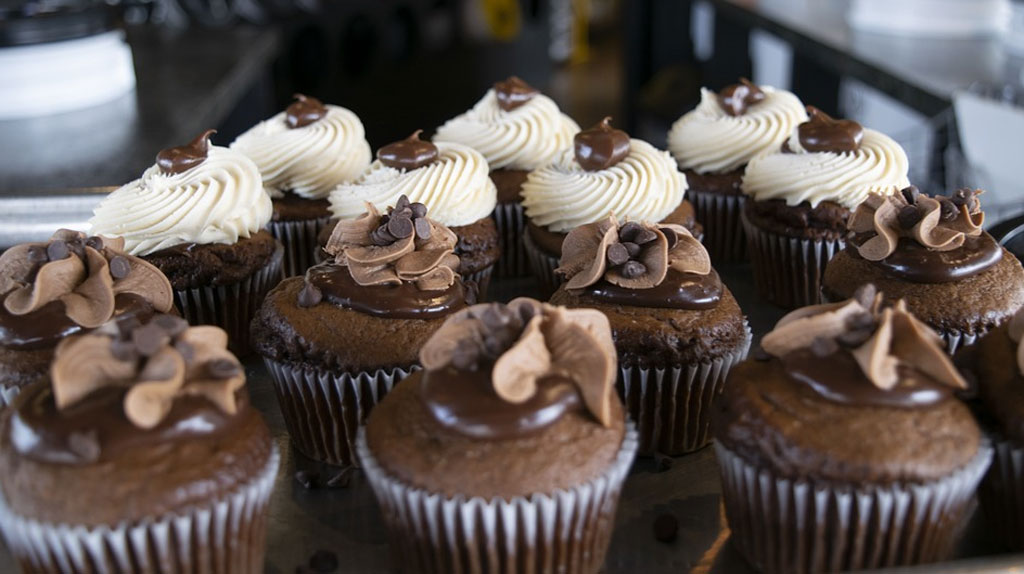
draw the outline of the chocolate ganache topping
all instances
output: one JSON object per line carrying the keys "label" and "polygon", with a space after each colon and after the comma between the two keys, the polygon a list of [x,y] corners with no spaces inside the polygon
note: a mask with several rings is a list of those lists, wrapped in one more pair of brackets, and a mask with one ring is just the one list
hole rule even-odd
{"label": "chocolate ganache topping", "polygon": [[799,144],[806,150],[812,152],[851,152],[859,150],[864,133],[863,127],[857,122],[846,119],[836,120],[814,106],[807,106],[809,121],[799,124],[798,129]]}
{"label": "chocolate ganache topping", "polygon": [[209,139],[217,130],[209,129],[199,135],[188,144],[162,150],[158,153],[156,162],[161,172],[166,175],[182,173],[202,163],[207,158],[210,144]]}
{"label": "chocolate ganache topping", "polygon": [[949,397],[954,389],[966,389],[967,385],[943,349],[940,337],[929,327],[915,318],[907,309],[903,300],[890,307],[883,307],[881,294],[869,283],[857,290],[853,298],[843,302],[805,307],[789,313],[762,339],[761,346],[768,355],[779,358],[791,377],[806,384],[827,399],[859,405],[872,404],[907,407],[931,404]]}
{"label": "chocolate ganache topping", "polygon": [[12,247],[0,255],[0,296],[4,302],[0,313],[0,344],[10,347],[30,348],[51,345],[62,337],[82,330],[99,327],[120,312],[169,312],[173,307],[173,291],[167,278],[154,266],[123,251],[124,239],[93,236],[61,228],[46,242],[27,243]]}
{"label": "chocolate ganache topping", "polygon": [[721,298],[721,282],[712,268],[708,252],[683,226],[668,224],[658,225],[630,221],[620,225],[614,215],[600,221],[574,228],[563,242],[560,265],[556,272],[567,278],[566,289],[583,291],[596,298],[620,304],[700,310],[715,307]]}
{"label": "chocolate ganache topping", "polygon": [[300,94],[293,94],[296,101],[286,108],[285,117],[285,121],[289,128],[293,129],[303,127],[311,124],[321,119],[327,115],[328,109],[320,100]]}
{"label": "chocolate ganache topping", "polygon": [[528,102],[541,92],[516,76],[512,76],[503,81],[496,82],[493,86],[499,107],[504,111],[508,112],[518,108]]}
{"label": "chocolate ganache topping", "polygon": [[757,85],[752,83],[746,78],[741,78],[739,84],[735,84],[728,86],[721,91],[717,96],[718,101],[722,109],[731,116],[740,116],[745,114],[748,108],[764,100],[766,96],[764,92]]}
{"label": "chocolate ganache topping", "polygon": [[849,248],[863,259],[876,262],[892,274],[914,281],[932,283],[952,281],[975,275],[996,264],[1002,258],[1002,248],[982,230],[984,216],[977,196],[981,190],[959,189],[950,197],[928,197],[911,186],[894,195],[871,194],[857,207],[848,222],[851,235]]}
{"label": "chocolate ganache topping", "polygon": [[383,165],[397,169],[411,170],[420,168],[433,163],[439,159],[439,149],[431,142],[420,139],[421,130],[417,130],[407,138],[387,145],[379,149],[377,156]]}
{"label": "chocolate ganache topping", "polygon": [[421,384],[421,396],[428,409],[440,424],[460,433],[479,438],[517,438],[540,430],[554,423],[568,412],[587,412],[603,427],[611,424],[611,401],[616,372],[616,355],[607,318],[597,310],[557,307],[526,298],[518,298],[505,305],[495,303],[476,305],[455,314],[429,339],[420,352],[420,360],[425,370]]}
{"label": "chocolate ganache topping", "polygon": [[577,163],[586,171],[599,171],[614,166],[629,155],[631,143],[629,135],[624,131],[612,128],[610,124],[611,117],[609,116],[593,127],[578,133],[574,136],[574,150]]}

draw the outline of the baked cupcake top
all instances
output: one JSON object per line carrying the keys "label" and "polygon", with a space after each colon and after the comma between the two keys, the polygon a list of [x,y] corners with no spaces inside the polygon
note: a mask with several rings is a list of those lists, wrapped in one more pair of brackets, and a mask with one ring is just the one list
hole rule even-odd
{"label": "baked cupcake top", "polygon": [[622,218],[640,221],[660,221],[674,211],[683,200],[687,185],[685,176],[678,171],[675,161],[668,152],[658,150],[646,142],[631,138],[623,131],[611,128],[607,117],[601,123],[574,136],[574,150],[564,150],[552,164],[531,172],[521,190],[526,214],[534,224],[554,232],[565,233],[576,227],[598,221],[613,213]]}
{"label": "baked cupcake top", "polygon": [[807,201],[813,207],[824,201],[830,201],[852,210],[873,192],[888,196],[909,185],[907,156],[901,146],[888,136],[849,120],[835,120],[812,106],[808,106],[809,120],[797,126],[781,151],[753,157],[748,164],[743,179],[743,191],[757,201],[778,199],[793,207]]}
{"label": "baked cupcake top", "polygon": [[1018,443],[1024,442],[1024,381],[1024,309],[1017,312],[1010,321],[989,333],[979,341],[973,357],[973,370],[977,373],[979,395],[987,413],[994,421],[995,425],[1003,436]]}
{"label": "baked cupcake top", "polygon": [[744,166],[756,155],[778,150],[789,137],[796,126],[808,119],[803,104],[793,93],[768,86],[758,86],[743,78],[739,84],[731,85],[717,93],[702,87],[700,104],[675,122],[668,133],[668,147],[682,169],[691,169],[701,174],[729,172]]}
{"label": "baked cupcake top", "polygon": [[209,144],[209,137],[215,131],[207,130],[187,145],[163,150],[157,155],[157,163],[145,171],[141,178],[125,185],[111,193],[98,205],[90,222],[92,234],[124,238],[126,250],[133,255],[147,255],[179,244],[233,244],[260,231],[271,219],[272,207],[270,198],[263,189],[259,171],[251,160],[237,151]]}
{"label": "baked cupcake top", "polygon": [[331,210],[334,216],[344,220],[357,217],[363,213],[365,203],[371,203],[381,207],[394,205],[401,196],[406,195],[411,201],[424,204],[437,222],[450,227],[465,226],[489,216],[497,204],[497,191],[489,176],[489,167],[483,156],[472,148],[461,144],[446,142],[433,143],[420,140],[418,130],[407,139],[387,145],[378,150],[377,159],[357,180],[339,186],[330,193]]}
{"label": "baked cupcake top", "polygon": [[851,215],[848,225],[851,234],[848,249],[864,259],[878,264],[891,274],[914,282],[931,283],[954,281],[976,275],[997,264],[1002,257],[1002,249],[992,237],[983,231],[984,214],[977,196],[981,190],[958,189],[951,197],[931,197],[910,186],[893,195],[870,194]]}
{"label": "baked cupcake top", "polygon": [[483,154],[491,169],[532,170],[551,163],[561,151],[571,148],[573,136],[581,130],[576,122],[561,112],[555,102],[517,77],[513,76],[494,85],[472,109],[449,120],[436,131],[434,142],[453,142],[469,146]]}
{"label": "baked cupcake top", "polygon": [[647,307],[664,307],[696,310],[712,308],[722,299],[722,284],[712,267],[708,253],[686,228],[677,225],[628,222],[620,224],[613,214],[602,221],[580,226],[569,232],[563,243],[560,265],[556,272],[566,277],[566,289],[585,293],[595,299],[615,303]]}
{"label": "baked cupcake top", "polygon": [[296,101],[285,110],[251,128],[236,139],[229,147],[249,157],[259,168],[266,191],[273,197],[281,197],[286,190],[306,199],[318,199],[326,197],[330,191],[343,182],[354,180],[365,171],[371,160],[371,149],[365,138],[364,126],[352,111],[336,105],[325,105],[316,99],[297,94]]}
{"label": "baked cupcake top", "polygon": [[146,318],[155,313],[166,313],[173,308],[173,293],[168,279],[154,266],[123,251],[125,240],[94,236],[88,237],[83,233],[61,228],[48,241],[20,244],[10,248],[0,255],[0,292],[3,302],[0,312],[0,346],[24,349],[52,346],[62,338],[86,330],[96,328],[119,315],[136,318]]}

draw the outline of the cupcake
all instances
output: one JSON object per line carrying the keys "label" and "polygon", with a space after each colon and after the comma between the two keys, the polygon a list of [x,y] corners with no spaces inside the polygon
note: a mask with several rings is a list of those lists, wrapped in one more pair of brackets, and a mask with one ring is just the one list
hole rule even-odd
{"label": "cupcake", "polygon": [[359,457],[383,513],[398,570],[420,572],[541,572],[592,573],[600,571],[612,532],[619,495],[636,450],[636,437],[614,392],[616,364],[608,321],[597,311],[564,309],[521,298],[507,304],[476,305],[455,314],[430,338],[419,354],[424,368],[397,385],[371,415],[359,438]]}
{"label": "cupcake", "polygon": [[705,226],[704,244],[715,263],[739,261],[745,259],[746,241],[740,218],[744,197],[741,190],[741,180],[747,164],[754,156],[778,150],[789,137],[796,126],[807,119],[803,104],[793,93],[767,86],[758,86],[743,78],[739,84],[730,85],[717,94],[705,88],[701,90],[701,103],[673,124],[668,134],[668,147],[686,176],[688,186],[687,197],[695,206],[697,220]]}
{"label": "cupcake", "polygon": [[227,333],[213,326],[191,327],[180,317],[159,314],[144,322],[108,323],[90,333],[68,337],[58,345],[48,379],[28,386],[0,417],[0,526],[11,554],[25,572],[102,573],[201,572],[248,573],[262,571],[268,503],[280,459],[262,415],[249,404],[243,367],[227,349]]}
{"label": "cupcake", "polygon": [[208,130],[187,145],[164,150],[158,154],[157,162],[138,179],[111,193],[98,205],[90,222],[93,234],[123,238],[126,251],[151,263],[166,275],[174,289],[174,303],[191,325],[210,324],[228,331],[230,346],[237,354],[248,352],[249,321],[265,295],[281,277],[282,246],[264,227],[270,220],[272,209],[271,200],[262,187],[259,171],[253,162],[239,152],[208,144],[213,130]]}
{"label": "cupcake", "polygon": [[967,385],[942,349],[940,337],[909,313],[903,301],[886,308],[872,286],[865,286],[851,300],[802,308],[788,314],[761,341],[763,353],[734,367],[711,415],[725,509],[733,544],[751,565],[765,572],[801,573],[881,568],[939,561],[948,557],[973,507],[974,492],[993,455],[967,406],[953,395]]}
{"label": "cupcake", "polygon": [[576,135],[573,149],[561,153],[552,165],[532,171],[523,185],[523,203],[529,222],[524,239],[528,259],[543,288],[552,293],[562,281],[553,272],[558,267],[566,234],[575,228],[603,220],[612,213],[626,220],[658,222],[681,225],[688,228],[696,237],[700,235],[692,204],[683,200],[687,187],[685,176],[677,170],[675,162],[668,152],[661,151],[644,141],[630,138],[625,132],[610,127],[610,118],[605,118],[601,123]]}
{"label": "cupcake", "polygon": [[341,185],[329,194],[333,216],[342,220],[357,218],[364,212],[366,203],[372,203],[380,208],[393,207],[403,194],[411,201],[424,204],[435,221],[451,229],[459,239],[454,252],[461,260],[460,273],[465,280],[475,282],[481,294],[485,293],[495,264],[500,257],[499,236],[492,215],[496,204],[496,190],[488,175],[488,164],[480,153],[462,144],[440,142],[436,144],[420,140],[418,130],[408,138],[381,148],[378,152],[378,158],[363,175],[354,182]]}
{"label": "cupcake", "polygon": [[854,211],[847,224],[850,234],[845,248],[828,263],[823,279],[822,294],[825,299],[837,301],[848,298],[860,284],[873,283],[892,301],[902,299],[913,314],[933,328],[943,339],[950,355],[962,346],[973,344],[978,336],[1011,318],[1024,304],[1024,270],[1018,260],[981,229],[984,218],[977,195],[981,190],[959,189],[950,197],[930,197],[910,186],[893,195],[870,194]]}
{"label": "cupcake", "polygon": [[63,338],[92,330],[110,321],[120,323],[147,319],[156,313],[165,313],[173,309],[172,288],[166,277],[155,266],[124,252],[124,240],[92,236],[62,228],[46,242],[20,244],[6,250],[0,258],[0,407],[8,405],[21,388],[46,377],[57,345]]}
{"label": "cupcake", "polygon": [[561,112],[555,102],[517,77],[513,76],[495,84],[472,109],[448,121],[437,130],[434,141],[459,143],[474,148],[484,156],[491,170],[490,177],[497,189],[497,206],[494,212],[501,248],[501,255],[496,268],[498,277],[523,277],[530,274],[521,241],[525,226],[520,192],[529,172],[553,162],[560,153],[573,147],[573,136],[581,130],[573,120]]}
{"label": "cupcake", "polygon": [[849,213],[871,193],[890,195],[909,185],[907,156],[899,144],[887,136],[848,120],[835,120],[813,107],[808,107],[810,120],[799,125],[780,152],[757,156],[749,161],[742,180],[743,191],[747,197],[742,214],[757,291],[768,302],[788,308],[815,303],[820,299],[821,278],[827,262],[844,247]]}
{"label": "cupcake", "polygon": [[339,106],[322,104],[319,100],[297,94],[296,101],[284,111],[256,125],[238,137],[229,147],[250,158],[259,169],[265,190],[271,195],[273,210],[269,230],[285,247],[283,262],[285,276],[301,275],[313,262],[319,232],[327,225],[330,215],[327,197],[330,191],[340,184],[353,180],[363,173],[371,161],[371,151],[361,121],[352,111]]}
{"label": "cupcake", "polygon": [[263,356],[274,382],[285,423],[296,447],[308,457],[335,465],[356,465],[353,455],[357,430],[372,409],[394,384],[419,367],[417,352],[449,315],[465,307],[470,294],[458,274],[460,260],[454,253],[458,238],[450,229],[428,218],[425,205],[411,202],[403,195],[386,216],[369,203],[360,218],[339,221],[325,249],[332,259],[308,269],[305,276],[286,279],[268,295],[252,324],[255,350]]}
{"label": "cupcake", "polygon": [[686,229],[678,225],[629,222],[620,225],[613,215],[599,222],[583,225],[569,232],[563,244],[561,264],[556,271],[567,279],[551,298],[552,303],[573,308],[592,308],[602,312],[610,323],[620,366],[617,388],[629,414],[638,427],[640,454],[680,455],[701,448],[710,441],[709,429],[712,400],[720,393],[729,370],[746,357],[752,337],[740,307],[712,267],[707,251]]}

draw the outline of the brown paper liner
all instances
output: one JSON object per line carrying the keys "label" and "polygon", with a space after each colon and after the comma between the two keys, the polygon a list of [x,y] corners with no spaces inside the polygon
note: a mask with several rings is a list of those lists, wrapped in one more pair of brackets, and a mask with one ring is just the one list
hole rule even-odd
{"label": "brown paper liner", "polygon": [[765,231],[750,223],[742,212],[741,218],[748,240],[748,254],[753,267],[755,287],[761,297],[770,303],[786,308],[796,308],[819,303],[822,279],[826,263],[845,246],[845,240],[818,240],[794,238]]}
{"label": "brown paper liner", "polygon": [[703,228],[702,241],[714,263],[718,264],[744,261],[746,258],[747,242],[740,216],[746,196],[740,195],[726,195],[718,193],[701,191],[691,188],[687,190],[686,197],[694,205],[696,218]]}
{"label": "brown paper liner", "polygon": [[14,385],[0,384],[0,410],[11,404],[20,392],[21,387]]}
{"label": "brown paper liner", "polygon": [[640,455],[659,454],[677,456],[698,450],[710,443],[710,422],[712,402],[721,393],[723,385],[731,368],[746,358],[753,338],[750,328],[745,323],[746,338],[742,345],[733,352],[712,361],[688,365],[679,365],[669,368],[647,368],[621,365],[617,389],[630,417],[637,425]]}
{"label": "brown paper liner", "polygon": [[478,271],[461,275],[464,281],[472,281],[476,283],[478,292],[478,301],[483,302],[487,300],[487,293],[491,281],[492,275],[495,270],[495,265],[490,265]]}
{"label": "brown paper liner", "polygon": [[1001,542],[1009,548],[1017,551],[1024,550],[1024,450],[1007,439],[1000,437],[992,437],[994,453],[992,464],[981,483],[978,492],[978,497],[985,517],[990,526],[989,530],[995,534]]}
{"label": "brown paper liner", "polygon": [[722,483],[722,494],[733,544],[751,565],[767,573],[805,573],[870,569],[935,562],[948,558],[974,504],[974,493],[991,460],[993,450],[986,444],[981,445],[975,458],[964,467],[939,480],[920,484],[859,484],[825,483],[790,479],[751,465],[716,441],[715,445]]}
{"label": "brown paper liner", "polygon": [[267,508],[279,464],[279,454],[275,446],[267,463],[259,475],[224,498],[191,508],[185,513],[160,516],[130,524],[124,523],[94,527],[41,522],[15,514],[0,496],[0,526],[9,550],[24,572],[75,574],[129,574],[185,572],[217,572],[223,574],[253,574],[262,572],[267,523]]}
{"label": "brown paper liner", "polygon": [[307,269],[315,263],[315,252],[319,250],[318,235],[330,220],[330,216],[313,219],[296,221],[271,221],[267,227],[271,234],[280,241],[284,247],[283,266],[283,277],[303,275]]}
{"label": "brown paper liner", "polygon": [[358,452],[365,474],[373,489],[390,535],[395,563],[400,571],[427,573],[528,572],[556,572],[568,574],[593,574],[601,569],[611,536],[620,492],[636,452],[636,432],[629,422],[620,451],[604,474],[583,484],[549,493],[538,493],[510,499],[456,496],[449,497],[414,487],[401,481],[379,466],[368,448],[364,429],[359,433]]}
{"label": "brown paper liner", "polygon": [[559,258],[550,256],[539,248],[531,238],[528,232],[524,232],[522,236],[524,250],[532,273],[538,280],[541,291],[547,295],[554,293],[562,283],[562,278],[553,271],[559,266]]}
{"label": "brown paper liner", "polygon": [[499,242],[501,246],[501,256],[497,264],[496,274],[497,278],[517,278],[529,276],[530,272],[529,262],[524,251],[521,238],[525,233],[526,228],[524,210],[521,204],[516,203],[499,203],[493,214],[499,236]]}
{"label": "brown paper liner", "polygon": [[287,430],[295,447],[309,458],[337,466],[359,465],[354,456],[358,429],[364,424],[370,412],[397,383],[420,367],[414,366],[369,372],[349,373],[299,367],[264,358],[266,366],[271,375]]}

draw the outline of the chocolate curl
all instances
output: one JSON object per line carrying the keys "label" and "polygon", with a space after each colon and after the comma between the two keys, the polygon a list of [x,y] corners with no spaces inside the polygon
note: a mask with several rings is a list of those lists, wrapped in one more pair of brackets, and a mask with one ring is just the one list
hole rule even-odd
{"label": "chocolate curl", "polygon": [[[122,293],[131,293],[140,295],[151,303],[156,311],[163,313],[169,312],[174,306],[173,290],[168,280],[158,268],[144,260],[136,257],[125,257],[130,267],[128,275],[121,279],[114,279],[112,287],[113,296]],[[123,238],[120,243],[123,245]]]}
{"label": "chocolate curl", "polygon": [[86,269],[84,263],[76,256],[71,254],[65,258],[44,264],[39,270],[33,283],[19,287],[10,293],[5,300],[4,304],[7,311],[15,315],[24,315],[60,298],[74,289],[86,276]]}
{"label": "chocolate curl", "polygon": [[0,257],[0,294],[4,294],[24,286],[28,281],[37,264],[33,261],[29,251],[35,249],[39,249],[38,244],[19,244],[7,249]]}
{"label": "chocolate curl", "polygon": [[[669,267],[679,272],[706,275],[712,271],[711,259],[706,249],[685,227],[673,224],[662,225],[659,230],[666,238],[669,244],[668,257]],[[670,234],[674,234],[674,242],[669,236]]]}
{"label": "chocolate curl", "polygon": [[366,202],[366,212],[352,220],[343,220],[338,222],[329,238],[324,250],[331,255],[335,257],[336,263],[343,265],[347,264],[344,254],[345,248],[351,246],[369,246],[374,245],[370,235],[380,224],[381,215],[372,203]]}
{"label": "chocolate curl", "polygon": [[865,259],[871,261],[879,261],[884,259],[894,252],[898,244],[899,234],[895,226],[899,225],[898,220],[899,209],[894,201],[890,201],[881,195],[870,194],[863,204],[870,209],[862,210],[859,206],[850,219],[850,229],[857,233],[867,232],[873,230],[878,234],[867,241],[858,248],[858,253]]}
{"label": "chocolate curl", "polygon": [[862,371],[875,386],[884,390],[888,390],[894,387],[899,379],[897,368],[899,364],[897,358],[888,354],[893,340],[892,317],[893,313],[892,309],[884,309],[879,326],[868,340],[858,348],[853,350],[852,354]]}
{"label": "chocolate curl", "polygon": [[940,222],[941,208],[939,201],[925,196],[918,197],[917,205],[925,212],[922,218],[912,229],[912,235],[914,239],[924,246],[937,251],[947,251],[955,249],[963,245],[965,238],[964,234],[942,226]]}
{"label": "chocolate curl", "polygon": [[599,311],[588,309],[569,309],[548,306],[550,320],[545,323],[545,340],[551,354],[551,368],[552,372],[573,381],[578,389],[589,412],[605,427],[612,425],[611,404],[611,394],[616,378],[616,351],[614,347],[610,325],[606,316]]}
{"label": "chocolate curl", "polygon": [[847,322],[854,316],[868,311],[854,299],[839,303],[818,305],[801,308],[786,315],[779,321],[774,329],[762,338],[761,347],[772,356],[781,357],[800,349],[809,348],[815,340],[822,337],[831,339],[839,336],[847,331]]}
{"label": "chocolate curl", "polygon": [[536,392],[538,379],[544,376],[551,370],[552,356],[547,347],[544,335],[541,331],[542,315],[537,315],[530,320],[518,341],[497,360],[492,371],[492,385],[497,395],[505,401],[516,404],[524,402],[533,397]]}
{"label": "chocolate curl", "polygon": [[[435,268],[427,273],[416,278],[414,282],[418,289],[422,291],[436,291],[445,290],[453,284],[456,278],[456,274],[457,264],[454,269],[451,267],[442,265]],[[457,257],[453,255],[449,255],[452,257]]]}
{"label": "chocolate curl", "polygon": [[106,258],[102,254],[90,247],[84,248],[89,270],[89,274],[86,280],[71,292],[59,298],[64,302],[66,315],[77,324],[85,328],[96,328],[103,324],[113,315],[115,308],[115,295],[113,289],[113,283]]}
{"label": "chocolate curl", "polygon": [[110,340],[105,337],[87,336],[75,336],[61,341],[56,348],[56,358],[51,366],[50,373],[54,398],[57,409],[61,410],[78,402],[94,391],[109,386],[128,386],[134,378],[136,367],[135,360],[122,360],[112,356]]}
{"label": "chocolate curl", "polygon": [[124,412],[128,419],[136,426],[143,429],[149,429],[158,425],[172,408],[174,399],[185,380],[185,362],[181,354],[171,347],[165,347],[149,358],[139,376],[142,381],[131,387],[124,399]]}
{"label": "chocolate curl", "polygon": [[563,241],[561,263],[555,272],[568,277],[566,289],[579,289],[597,282],[604,274],[607,267],[606,251],[609,245],[618,242],[618,225],[614,216],[610,216],[603,220],[576,228]]}

